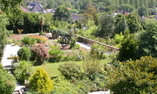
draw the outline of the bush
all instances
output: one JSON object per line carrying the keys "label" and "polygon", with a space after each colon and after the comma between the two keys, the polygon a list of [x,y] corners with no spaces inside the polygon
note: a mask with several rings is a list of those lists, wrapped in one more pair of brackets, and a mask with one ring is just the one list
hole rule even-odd
{"label": "bush", "polygon": [[119,44],[123,41],[124,37],[121,32],[120,34],[116,34],[114,37],[114,42],[117,44]]}
{"label": "bush", "polygon": [[15,77],[19,83],[23,85],[26,79],[27,81],[28,79],[29,78],[32,71],[32,64],[26,61],[20,61],[19,63],[15,63],[13,66],[14,72],[13,70]]}
{"label": "bush", "polygon": [[16,81],[14,77],[11,75],[5,70],[0,68],[0,76],[1,74],[0,79],[0,94],[12,94],[15,88]]}
{"label": "bush", "polygon": [[105,47],[101,45],[97,44],[93,44],[91,48],[91,51],[90,52],[93,58],[104,59],[105,57]]}
{"label": "bush", "polygon": [[49,94],[52,89],[53,91],[53,86],[52,81],[49,77],[46,71],[42,69],[37,69],[34,74],[33,74],[31,79],[30,80],[29,86],[31,91],[35,91],[40,93],[38,94]]}
{"label": "bush", "polygon": [[27,36],[26,36],[20,41],[23,43],[25,44],[23,45],[30,46],[36,43],[36,42],[35,38]]}
{"label": "bush", "polygon": [[20,60],[29,60],[30,56],[31,56],[31,52],[29,48],[25,47],[22,47],[18,52],[18,56]]}
{"label": "bush", "polygon": [[44,47],[43,45],[39,44],[40,45],[33,46],[31,49],[31,58],[29,59],[33,60],[37,61],[33,64],[35,65],[40,65],[47,59],[49,54],[48,53]]}
{"label": "bush", "polygon": [[65,53],[61,50],[60,50],[59,46],[55,45],[51,45],[50,48],[51,46],[51,50],[49,50],[49,55],[52,57],[49,57],[53,60],[51,61],[60,61],[62,59],[62,55]]}
{"label": "bush", "polygon": [[111,68],[109,72],[108,73],[106,86],[107,87],[115,94],[156,94],[157,92],[156,90],[157,86],[157,59],[155,58],[149,57],[151,56],[145,56],[147,57],[143,57],[138,60],[133,61],[131,60],[126,62],[120,63],[119,62],[119,67],[115,67]]}
{"label": "bush", "polygon": [[34,38],[37,43],[45,43],[48,39],[47,38],[43,36],[33,35],[29,35],[29,37]]}
{"label": "bush", "polygon": [[99,75],[103,73],[102,69],[102,65],[101,65],[100,61],[99,61],[95,59],[90,59],[88,56],[85,61],[83,63],[83,67],[85,76],[86,76],[91,80],[95,80]]}
{"label": "bush", "polygon": [[76,65],[78,64],[72,63],[63,63],[65,64],[61,64],[58,69],[65,77],[65,78],[69,79],[78,78],[80,73],[81,73],[81,69],[80,66]]}
{"label": "bush", "polygon": [[138,42],[135,38],[133,34],[128,34],[125,38],[121,45],[120,49],[119,50],[118,60],[123,61],[125,61],[129,59],[136,59],[137,56]]}

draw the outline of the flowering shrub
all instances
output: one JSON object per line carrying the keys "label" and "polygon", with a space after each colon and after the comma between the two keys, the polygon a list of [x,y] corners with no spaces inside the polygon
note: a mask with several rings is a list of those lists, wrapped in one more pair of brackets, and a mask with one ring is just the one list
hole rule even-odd
{"label": "flowering shrub", "polygon": [[33,65],[40,65],[47,59],[49,54],[48,53],[44,47],[44,46],[40,44],[35,46],[34,45],[31,49],[31,53],[32,51],[31,56],[31,60],[36,60],[35,64]]}

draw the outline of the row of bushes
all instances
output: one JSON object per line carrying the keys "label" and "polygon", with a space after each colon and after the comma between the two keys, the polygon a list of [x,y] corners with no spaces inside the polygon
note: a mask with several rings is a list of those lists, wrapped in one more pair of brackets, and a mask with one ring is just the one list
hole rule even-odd
{"label": "row of bushes", "polygon": [[35,35],[28,35],[30,36],[26,36],[20,41],[24,44],[22,45],[30,46],[36,43],[45,43],[48,39],[46,37]]}

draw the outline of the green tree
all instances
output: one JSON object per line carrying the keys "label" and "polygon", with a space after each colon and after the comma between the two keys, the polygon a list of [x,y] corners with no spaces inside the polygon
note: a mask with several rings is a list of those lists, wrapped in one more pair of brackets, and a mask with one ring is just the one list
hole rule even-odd
{"label": "green tree", "polygon": [[135,38],[133,34],[128,34],[124,37],[124,41],[122,43],[119,51],[118,60],[123,61],[125,61],[129,59],[136,59],[136,53],[138,45],[138,42]]}
{"label": "green tree", "polygon": [[115,24],[114,19],[114,18],[112,14],[106,14],[102,16],[100,20],[100,25],[99,29],[100,29],[96,34],[97,36],[104,37],[109,37],[107,36],[112,37],[114,32],[115,27],[114,22]]}
{"label": "green tree", "polygon": [[11,75],[5,70],[1,68],[0,69],[0,76],[1,74],[0,79],[0,94],[12,94],[15,88],[16,81],[14,77]]}
{"label": "green tree", "polygon": [[120,4],[119,10],[122,10],[126,12],[133,12],[134,10],[134,9],[131,5],[127,4],[122,4],[121,6]]}
{"label": "green tree", "polygon": [[111,67],[113,68],[109,69],[108,74],[106,78],[107,81],[106,86],[107,87],[114,93],[112,94],[156,94],[157,92],[156,90],[157,86],[157,59],[155,58],[149,57],[151,56],[145,56],[147,57],[143,57],[138,60],[132,61],[132,60],[121,63],[120,61],[119,66],[120,67]]}
{"label": "green tree", "polygon": [[32,73],[32,64],[30,62],[24,61],[20,61],[19,63],[15,63],[13,66],[14,72],[13,70],[15,77],[20,84],[24,84],[26,79],[27,81],[28,79],[29,78],[31,73]]}
{"label": "green tree", "polygon": [[71,22],[71,14],[69,10],[65,7],[63,6],[59,6],[56,10],[53,16],[54,21],[55,20],[62,21],[66,21]]}
{"label": "green tree", "polygon": [[33,74],[31,79],[30,80],[30,85],[29,83],[30,89],[31,90],[37,92],[40,94],[44,94],[51,93],[49,92],[53,90],[53,85],[52,81],[49,77],[46,71],[45,70],[40,68],[41,69],[37,69],[34,74]]}
{"label": "green tree", "polygon": [[132,13],[130,14],[126,17],[127,19],[128,29],[129,27],[130,33],[134,33],[142,30],[142,27],[139,15],[136,14],[136,13]]}
{"label": "green tree", "polygon": [[[7,42],[7,36],[9,36],[11,32],[12,31],[8,31],[6,28],[7,23],[8,25],[8,19],[6,15],[2,12],[0,10],[0,46],[1,44],[0,49],[0,61],[2,58],[3,54],[3,50],[5,46],[5,45]],[[1,15],[1,13],[2,13],[2,14]]]}
{"label": "green tree", "polygon": [[155,21],[150,20],[152,21],[148,23],[147,21],[145,32],[142,34],[141,33],[140,39],[138,51],[139,55],[138,54],[139,57],[144,56],[151,56],[156,57],[157,55],[157,22]]}
{"label": "green tree", "polygon": [[125,31],[128,30],[128,26],[126,18],[124,15],[118,15],[116,16],[116,20],[115,25],[116,23],[115,27],[115,31],[113,32],[120,34],[122,31],[123,35]]}
{"label": "green tree", "polygon": [[148,15],[148,8],[144,6],[140,6],[138,9],[138,13],[140,16],[144,16]]}

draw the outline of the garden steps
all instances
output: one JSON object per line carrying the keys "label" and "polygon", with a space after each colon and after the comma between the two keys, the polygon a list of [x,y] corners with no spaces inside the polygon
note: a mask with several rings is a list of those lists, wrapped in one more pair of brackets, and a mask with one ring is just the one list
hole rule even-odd
{"label": "garden steps", "polygon": [[[17,56],[17,54],[18,50],[22,47],[17,46],[13,46],[9,44],[7,44],[4,49],[4,50],[3,54],[4,52],[1,63],[4,69],[10,70],[7,72],[11,74],[12,74],[11,70],[12,72],[12,64],[13,60],[11,59],[6,59],[9,57]],[[13,93],[11,94],[23,94],[21,89],[25,87],[26,86],[23,86],[17,83],[16,86],[16,87]]]}

